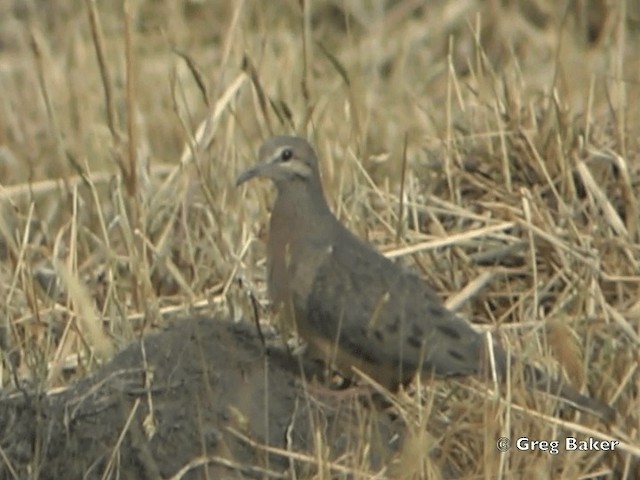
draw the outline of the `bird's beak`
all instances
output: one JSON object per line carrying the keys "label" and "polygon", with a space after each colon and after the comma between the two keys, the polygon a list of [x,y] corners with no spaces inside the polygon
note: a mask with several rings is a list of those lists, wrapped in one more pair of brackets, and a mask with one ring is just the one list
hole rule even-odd
{"label": "bird's beak", "polygon": [[249,168],[239,175],[236,180],[236,187],[255,177],[264,176],[264,172],[266,171],[270,164],[260,163]]}

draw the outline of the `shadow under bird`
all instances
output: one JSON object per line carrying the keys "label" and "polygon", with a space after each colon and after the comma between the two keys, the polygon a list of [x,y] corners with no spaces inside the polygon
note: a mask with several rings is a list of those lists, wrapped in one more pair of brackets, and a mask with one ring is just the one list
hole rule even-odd
{"label": "shadow under bird", "polygon": [[[294,324],[298,335],[306,341],[311,355],[323,359],[347,377],[353,376],[355,367],[388,389],[393,390],[411,381],[415,375],[446,377],[481,374],[488,361],[486,338],[463,319],[445,307],[435,292],[418,276],[394,263],[349,231],[331,212],[324,197],[316,154],[310,144],[303,138],[291,136],[276,136],[265,141],[259,151],[259,163],[238,176],[236,186],[256,177],[268,178],[276,185],[277,195],[271,216],[267,248],[268,292],[275,306]],[[523,369],[525,382],[530,386],[557,396],[576,407],[611,422],[615,417],[615,410],[607,404],[581,394],[569,385],[547,376],[540,369],[524,364]],[[498,344],[493,341],[493,364],[498,377],[502,380],[507,373],[509,356]]]}

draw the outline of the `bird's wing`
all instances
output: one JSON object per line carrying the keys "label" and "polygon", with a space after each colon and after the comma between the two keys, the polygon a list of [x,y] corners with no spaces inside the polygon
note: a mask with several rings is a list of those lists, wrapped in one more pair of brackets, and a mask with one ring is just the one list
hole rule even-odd
{"label": "bird's wing", "polygon": [[477,374],[481,364],[484,340],[467,322],[445,308],[434,292],[417,276],[400,267],[346,231],[342,237],[313,257],[313,281],[297,296],[294,283],[294,304],[308,336],[316,335],[370,364],[373,368],[390,369],[397,372],[397,382],[406,382],[419,370],[439,376]]}

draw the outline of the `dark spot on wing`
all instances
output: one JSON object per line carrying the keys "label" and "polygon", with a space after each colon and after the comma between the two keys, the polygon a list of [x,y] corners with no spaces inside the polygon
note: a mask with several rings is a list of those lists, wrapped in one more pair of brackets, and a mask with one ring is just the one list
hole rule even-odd
{"label": "dark spot on wing", "polygon": [[409,346],[419,349],[422,347],[422,343],[420,339],[413,337],[408,337],[407,340],[407,344],[408,342]]}
{"label": "dark spot on wing", "polygon": [[396,316],[393,323],[386,325],[386,329],[389,333],[393,334],[398,332],[400,323],[400,319],[399,316]]}
{"label": "dark spot on wing", "polygon": [[458,360],[463,361],[465,360],[464,356],[454,350],[448,350],[449,355]]}
{"label": "dark spot on wing", "polygon": [[454,328],[447,325],[437,325],[436,328],[441,332],[452,339],[457,340],[459,340],[461,337],[458,331]]}
{"label": "dark spot on wing", "polygon": [[424,336],[424,332],[422,328],[418,325],[417,324],[413,324],[411,328],[411,335],[414,337],[418,337],[422,338]]}
{"label": "dark spot on wing", "polygon": [[448,312],[446,308],[444,306],[437,304],[431,302],[431,303],[428,304],[427,309],[429,314],[435,317],[444,317],[446,316]]}
{"label": "dark spot on wing", "polygon": [[373,331],[375,337],[379,342],[383,342],[384,341],[384,337],[381,331],[376,329],[374,332]]}
{"label": "dark spot on wing", "polygon": [[380,358],[361,348],[358,344],[347,340],[343,337],[344,341],[341,341],[341,345],[351,352],[366,362],[372,365],[379,365],[381,362]]}

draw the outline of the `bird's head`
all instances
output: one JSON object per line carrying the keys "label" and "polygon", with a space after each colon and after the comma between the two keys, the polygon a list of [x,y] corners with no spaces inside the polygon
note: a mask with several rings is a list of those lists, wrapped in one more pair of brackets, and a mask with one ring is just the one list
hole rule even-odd
{"label": "bird's head", "polygon": [[244,171],[236,180],[236,187],[255,177],[270,178],[279,189],[293,181],[300,181],[319,185],[318,162],[314,151],[310,144],[303,138],[292,136],[276,136],[265,141],[259,149],[259,160],[257,164]]}

